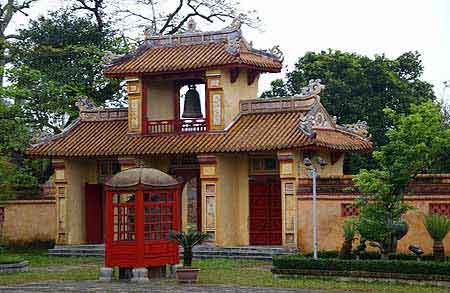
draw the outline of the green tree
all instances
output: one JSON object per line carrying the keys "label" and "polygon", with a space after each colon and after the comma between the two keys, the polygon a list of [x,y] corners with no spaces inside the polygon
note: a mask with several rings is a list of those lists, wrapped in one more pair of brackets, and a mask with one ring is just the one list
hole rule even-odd
{"label": "green tree", "polygon": [[[17,191],[24,190],[27,192],[36,192],[38,181],[31,162],[23,158],[23,153],[29,142],[31,134],[24,115],[19,107],[6,102],[0,99],[0,200],[12,198],[17,194]],[[34,166],[37,166],[38,162],[34,162]]]}
{"label": "green tree", "polygon": [[[349,53],[336,50],[329,50],[318,53],[308,52],[298,60],[293,71],[287,73],[287,81],[277,80],[272,83],[272,89],[264,93],[262,97],[277,96],[285,92],[292,95],[299,94],[302,87],[306,86],[310,79],[321,79],[326,87],[321,96],[321,101],[330,113],[335,116],[341,124],[353,123],[359,120],[367,121],[375,149],[387,143],[386,132],[392,125],[382,111],[388,107],[399,113],[409,113],[411,103],[419,104],[425,101],[435,99],[431,84],[420,79],[424,69],[418,52],[407,52],[395,59],[390,59],[383,55],[371,58],[353,53]],[[376,166],[360,155],[352,155],[348,157],[351,161],[346,173],[355,173],[362,167],[368,168]]]}
{"label": "green tree", "polygon": [[362,239],[372,242],[385,255],[396,250],[397,241],[407,233],[408,227],[401,217],[412,207],[402,200],[409,184],[419,173],[427,173],[432,172],[441,164],[440,159],[443,153],[449,152],[450,132],[439,106],[430,101],[427,101],[418,106],[410,105],[410,114],[399,114],[390,108],[385,110],[386,117],[392,122],[393,127],[386,132],[388,143],[373,154],[380,167],[369,171],[362,169],[355,179],[355,183],[362,194],[356,201],[360,211],[357,227]]}
{"label": "green tree", "polygon": [[8,79],[12,84],[4,92],[5,96],[20,101],[25,112],[34,119],[36,124],[42,129],[49,129],[57,133],[79,115],[75,103],[78,97],[87,97],[97,105],[102,105],[107,101],[113,101],[121,98],[121,94],[119,81],[105,78],[102,73],[105,55],[108,51],[121,52],[126,48],[112,31],[105,27],[100,31],[95,23],[84,17],[79,17],[70,12],[64,11],[62,12],[54,12],[30,22],[29,27],[19,31],[20,40],[16,42],[11,50],[13,67],[8,73]]}

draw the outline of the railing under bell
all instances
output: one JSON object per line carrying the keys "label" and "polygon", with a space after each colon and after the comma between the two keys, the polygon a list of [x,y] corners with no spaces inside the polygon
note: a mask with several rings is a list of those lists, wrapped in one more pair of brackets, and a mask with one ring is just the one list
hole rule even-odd
{"label": "railing under bell", "polygon": [[187,133],[203,132],[207,131],[207,125],[205,119],[181,119],[179,120],[158,120],[148,121],[148,133],[153,135],[160,134]]}

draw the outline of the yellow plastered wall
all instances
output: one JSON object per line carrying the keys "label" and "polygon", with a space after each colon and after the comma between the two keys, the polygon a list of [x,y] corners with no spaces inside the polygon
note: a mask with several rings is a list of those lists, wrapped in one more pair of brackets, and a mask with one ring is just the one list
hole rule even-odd
{"label": "yellow plastered wall", "polygon": [[247,70],[241,69],[240,73],[237,79],[234,83],[231,83],[230,78],[230,73],[228,69],[223,69],[220,71],[221,75],[221,82],[224,94],[224,124],[226,128],[236,116],[239,112],[239,101],[244,100],[250,99],[254,99],[257,97],[258,89],[258,83],[259,77],[256,78],[254,82],[250,85],[248,85],[247,80]]}
{"label": "yellow plastered wall", "polygon": [[86,242],[85,237],[85,183],[93,184],[97,183],[97,166],[95,160],[65,160],[65,174],[67,182],[66,204],[65,206],[66,220],[67,244],[82,244]]}
{"label": "yellow plastered wall", "polygon": [[2,235],[5,240],[14,243],[28,243],[35,240],[44,240],[42,241],[54,240],[57,234],[56,221],[56,205],[55,200],[17,200],[13,201],[9,201],[2,204],[5,212],[5,217],[3,225]]}
{"label": "yellow plastered wall", "polygon": [[[312,162],[318,173],[318,176],[322,177],[339,176],[343,175],[344,154],[342,154],[338,160],[333,164],[331,158],[331,153],[327,152],[314,152],[312,158],[311,157]],[[300,157],[299,166],[297,166],[299,170],[299,177],[304,178],[308,177],[308,173],[306,168],[303,164],[304,157],[303,153],[300,153]],[[318,156],[326,160],[327,165],[321,168],[317,162]]]}
{"label": "yellow plastered wall", "polygon": [[174,102],[173,98],[174,94],[174,85],[173,81],[149,81],[147,84],[147,116],[149,120],[170,120],[174,119]]}
{"label": "yellow plastered wall", "polygon": [[[343,241],[342,228],[342,224],[344,219],[341,215],[341,201],[317,200],[317,225],[319,250],[339,250]],[[298,247],[303,251],[311,252],[313,248],[312,207],[312,200],[298,200],[298,215],[297,219],[298,223],[297,225],[298,229]]]}
{"label": "yellow plastered wall", "polygon": [[217,196],[216,243],[222,246],[249,245],[249,233],[248,228],[249,206],[248,173],[248,159],[247,155],[242,154],[234,155],[217,155],[218,173],[218,192]]}
{"label": "yellow plastered wall", "polygon": [[[343,222],[347,217],[341,217],[341,205],[351,203],[351,200],[317,200],[318,240],[319,250],[340,250],[343,240],[343,230],[342,228]],[[411,243],[418,245],[424,250],[425,254],[432,253],[432,248],[433,242],[423,224],[424,216],[429,214],[429,205],[433,201],[416,201],[406,200],[406,202],[413,205],[415,209],[407,213],[404,218],[409,223],[409,230],[406,236],[399,241],[397,250],[400,252],[409,253],[408,247]],[[312,252],[312,201],[308,200],[298,199],[298,231],[299,243],[298,247],[302,250],[308,252]],[[444,240],[445,252],[450,255],[450,233]],[[450,200],[439,200],[439,203],[450,203]],[[356,247],[358,240],[352,244]]]}

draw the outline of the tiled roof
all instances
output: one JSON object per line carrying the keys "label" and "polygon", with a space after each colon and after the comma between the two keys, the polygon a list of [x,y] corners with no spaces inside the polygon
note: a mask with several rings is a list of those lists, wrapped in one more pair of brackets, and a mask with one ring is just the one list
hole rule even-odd
{"label": "tiled roof", "polygon": [[212,43],[188,45],[184,45],[173,47],[165,47],[149,48],[137,56],[112,65],[106,68],[105,73],[106,76],[114,77],[127,76],[135,74],[143,74],[166,73],[194,71],[223,66],[242,66],[256,69],[260,71],[269,72],[280,72],[283,63],[273,58],[247,50],[243,45],[240,54],[233,55],[226,51],[227,42]]}
{"label": "tiled roof", "polygon": [[247,114],[241,116],[226,132],[214,133],[179,134],[160,136],[132,136],[128,134],[127,120],[80,121],[65,134],[47,142],[30,148],[27,153],[31,156],[44,157],[82,157],[172,154],[243,152],[272,151],[287,149],[316,148],[345,152],[366,151],[371,150],[371,143],[359,136],[336,129],[316,129],[316,138],[307,137],[298,127],[304,112],[299,111]]}

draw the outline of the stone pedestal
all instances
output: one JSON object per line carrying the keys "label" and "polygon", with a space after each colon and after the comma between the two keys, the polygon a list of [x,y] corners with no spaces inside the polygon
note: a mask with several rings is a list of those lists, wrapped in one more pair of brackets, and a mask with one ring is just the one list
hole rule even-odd
{"label": "stone pedestal", "polygon": [[113,271],[113,269],[108,267],[102,267],[100,270],[100,274],[99,281],[108,282],[112,281]]}
{"label": "stone pedestal", "polygon": [[145,268],[134,268],[132,271],[132,275],[131,282],[141,283],[143,282],[147,282],[149,281],[148,274],[148,270]]}

